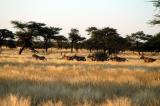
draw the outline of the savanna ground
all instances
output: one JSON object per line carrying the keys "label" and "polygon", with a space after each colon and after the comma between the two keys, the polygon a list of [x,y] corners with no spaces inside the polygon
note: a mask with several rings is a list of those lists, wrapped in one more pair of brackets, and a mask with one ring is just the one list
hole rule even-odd
{"label": "savanna ground", "polygon": [[[48,54],[41,53],[47,57],[47,61],[42,61],[33,59],[30,51],[26,50],[22,55],[18,55],[18,49],[11,50],[4,48],[0,55],[0,106],[64,106],[62,105],[69,106],[108,106],[160,106],[160,60],[152,63],[144,63],[143,60],[140,60],[138,55],[131,52],[126,52],[120,56],[129,59],[125,62],[114,62],[110,61],[102,62],[93,62],[89,60],[85,62],[69,61],[61,59],[61,54],[59,50],[54,49],[50,50]],[[78,53],[85,56],[89,53],[86,51],[81,51]],[[160,56],[156,56],[154,57],[160,59],[160,57]],[[67,53],[64,49],[63,51]]]}

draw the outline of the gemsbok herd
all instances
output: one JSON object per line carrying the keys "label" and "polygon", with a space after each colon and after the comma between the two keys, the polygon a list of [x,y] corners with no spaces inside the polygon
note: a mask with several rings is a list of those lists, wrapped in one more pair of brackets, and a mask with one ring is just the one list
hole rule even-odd
{"label": "gemsbok herd", "polygon": [[[72,60],[73,62],[73,60],[80,61],[86,61],[86,57],[84,56],[80,56],[76,55],[76,54],[71,56],[67,56],[64,54],[63,56],[62,54],[62,59],[68,60]],[[151,63],[156,61],[157,59],[152,58],[144,56],[144,55],[143,53],[140,57],[141,60],[144,60],[145,63]],[[128,60],[125,58],[120,57],[116,56],[112,57],[111,56],[108,60],[120,62],[124,62]],[[48,59],[44,56],[42,56],[35,54],[34,54],[31,56],[37,60],[46,60]],[[89,54],[87,57],[87,58],[92,60],[93,61],[97,61],[94,57],[93,55]]]}
{"label": "gemsbok herd", "polygon": [[34,54],[31,56],[37,60],[47,60],[45,56],[40,56],[36,54]]}

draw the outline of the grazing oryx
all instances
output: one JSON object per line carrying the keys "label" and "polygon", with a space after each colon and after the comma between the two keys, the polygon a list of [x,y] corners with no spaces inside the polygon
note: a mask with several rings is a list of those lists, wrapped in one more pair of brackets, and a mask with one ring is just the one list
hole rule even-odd
{"label": "grazing oryx", "polygon": [[40,56],[36,54],[34,54],[31,56],[37,60],[47,60],[44,56]]}
{"label": "grazing oryx", "polygon": [[71,60],[75,59],[72,57],[74,56],[66,56],[65,53],[62,57],[62,59]]}
{"label": "grazing oryx", "polygon": [[86,61],[86,58],[83,56],[76,56],[78,55],[69,56],[63,55],[62,58],[67,60],[71,60],[82,61]]}
{"label": "grazing oryx", "polygon": [[145,63],[148,63],[156,61],[158,59],[149,58],[151,57],[146,57],[143,55],[141,55],[140,59],[143,59]]}
{"label": "grazing oryx", "polygon": [[148,63],[156,61],[157,59],[150,58],[148,57],[144,57],[144,62]]}
{"label": "grazing oryx", "polygon": [[74,55],[73,58],[78,61],[86,61],[86,58],[84,56],[80,56]]}
{"label": "grazing oryx", "polygon": [[120,57],[116,56],[115,57],[111,57],[110,60],[120,62],[124,62],[128,60],[125,58]]}

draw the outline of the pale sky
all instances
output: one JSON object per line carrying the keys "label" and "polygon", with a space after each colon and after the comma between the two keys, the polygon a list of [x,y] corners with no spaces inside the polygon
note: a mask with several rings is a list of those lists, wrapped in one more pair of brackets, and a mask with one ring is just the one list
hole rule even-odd
{"label": "pale sky", "polygon": [[99,28],[108,27],[112,27],[117,29],[119,34],[123,35],[122,36],[142,30],[146,33],[149,34],[154,34],[160,31],[160,26],[152,26],[148,24],[149,20],[151,20],[156,12],[154,7],[153,7],[152,3],[148,2],[146,2],[150,0],[0,0],[0,29],[5,28],[9,29],[13,31],[14,31],[13,27],[10,23],[11,20],[17,20],[26,22],[31,21],[43,22],[47,24],[49,26],[60,27],[64,29],[60,33],[67,36],[71,28],[77,28],[79,29],[82,36],[87,36],[87,33],[85,31],[86,28],[91,26],[95,26]]}

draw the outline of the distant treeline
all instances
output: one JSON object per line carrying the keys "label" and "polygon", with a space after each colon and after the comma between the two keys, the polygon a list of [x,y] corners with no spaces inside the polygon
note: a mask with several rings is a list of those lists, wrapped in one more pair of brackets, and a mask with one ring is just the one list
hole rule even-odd
{"label": "distant treeline", "polygon": [[78,29],[72,28],[70,32],[68,33],[69,37],[67,38],[64,36],[59,34],[62,29],[63,28],[53,27],[49,27],[45,24],[31,21],[26,23],[24,23],[17,21],[13,21],[11,22],[17,30],[17,32],[13,33],[13,32],[6,29],[0,29],[0,46],[6,46],[10,48],[13,48],[20,47],[19,54],[21,54],[26,47],[34,52],[39,52],[35,49],[39,48],[43,49],[47,52],[49,48],[67,49],[71,49],[71,53],[74,50],[78,51],[78,49],[86,49],[90,51],[91,52],[94,50],[106,52],[110,55],[110,54],[114,53],[118,53],[121,51],[131,50],[132,51],[138,51],[139,53],[140,54],[145,51],[151,52],[156,51],[154,52],[159,52],[160,50],[160,33],[157,34],[153,36],[154,35],[149,35],[144,33],[143,31],[139,31],[130,35],[128,35],[125,37],[120,36],[117,31],[117,29],[112,28],[108,27],[102,28],[101,29],[96,27],[88,27],[86,30],[87,34],[88,32],[89,39],[85,39],[87,38],[81,36]]}
{"label": "distant treeline", "polygon": [[[153,51],[159,52],[160,50],[160,34],[158,34],[154,36],[150,36],[152,37],[146,42],[139,42],[139,46],[137,49],[137,42],[136,42],[131,39],[130,40],[130,36],[128,36],[125,38],[123,38],[123,43],[119,45],[116,46],[120,46],[118,47],[122,49],[119,50],[126,51],[124,50],[137,51],[142,51],[155,52]],[[97,42],[93,43],[91,39],[87,39],[82,42],[77,43],[77,48],[80,49],[86,49],[91,51],[94,50],[99,50],[103,49],[103,46]],[[23,46],[23,42],[15,40],[16,39],[9,39],[7,40],[5,39],[0,41],[0,45],[3,46],[10,48],[22,47]],[[50,48],[66,49],[70,49],[71,48],[71,44],[70,43],[72,42],[67,41],[59,43],[55,41],[51,41],[47,43],[49,49]],[[44,49],[44,41],[33,41],[33,47],[36,49]],[[124,47],[119,47],[122,46],[123,44],[123,46]]]}

